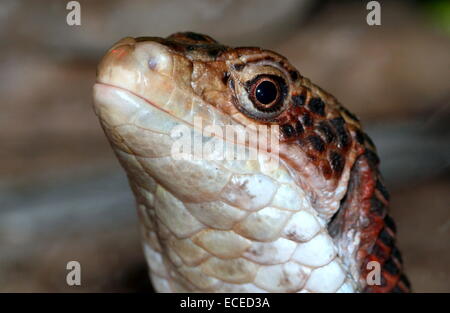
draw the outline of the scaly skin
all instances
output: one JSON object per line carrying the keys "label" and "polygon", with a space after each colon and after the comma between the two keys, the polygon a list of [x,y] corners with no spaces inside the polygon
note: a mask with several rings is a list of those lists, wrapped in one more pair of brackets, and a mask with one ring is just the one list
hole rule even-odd
{"label": "scaly skin", "polygon": [[[409,285],[402,273],[401,258],[394,241],[395,226],[386,212],[389,197],[380,178],[375,150],[369,138],[362,132],[357,118],[341,106],[336,99],[303,77],[285,58],[273,52],[256,48],[230,48],[219,44],[208,36],[192,33],[177,33],[165,39],[154,37],[124,38],[111,48],[100,63],[94,89],[95,111],[118,159],[126,171],[137,202],[141,225],[144,248],[153,285],[158,292],[375,292],[408,291]],[[204,124],[224,125],[279,125],[272,133],[279,139],[280,166],[272,168],[265,157],[276,152],[268,149],[256,160],[228,160],[207,159],[179,160],[172,157],[171,149],[177,138],[170,132],[177,126],[188,127],[193,136],[203,137],[194,126],[195,117],[201,117]],[[256,107],[252,86],[257,86],[259,78],[268,75],[277,81],[279,98],[267,111]],[[382,267],[381,285],[367,285],[366,278],[368,261],[378,261]],[[213,134],[202,138],[220,143],[227,139]],[[246,150],[255,146],[255,142],[247,141]]]}

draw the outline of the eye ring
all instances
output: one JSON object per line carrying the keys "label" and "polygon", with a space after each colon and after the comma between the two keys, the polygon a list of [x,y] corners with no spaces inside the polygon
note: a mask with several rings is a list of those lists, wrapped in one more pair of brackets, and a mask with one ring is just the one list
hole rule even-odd
{"label": "eye ring", "polygon": [[286,86],[282,78],[278,76],[274,75],[259,75],[247,83],[249,97],[256,109],[262,112],[275,112],[279,110],[283,105],[283,99],[285,95],[286,91],[285,92]]}

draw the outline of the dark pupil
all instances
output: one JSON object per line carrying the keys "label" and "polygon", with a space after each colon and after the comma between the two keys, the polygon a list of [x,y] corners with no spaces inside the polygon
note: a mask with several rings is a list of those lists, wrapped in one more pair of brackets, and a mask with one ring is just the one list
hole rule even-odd
{"label": "dark pupil", "polygon": [[273,82],[269,81],[262,81],[257,87],[255,92],[255,96],[258,101],[263,104],[269,104],[274,101],[277,97],[278,92],[277,88]]}

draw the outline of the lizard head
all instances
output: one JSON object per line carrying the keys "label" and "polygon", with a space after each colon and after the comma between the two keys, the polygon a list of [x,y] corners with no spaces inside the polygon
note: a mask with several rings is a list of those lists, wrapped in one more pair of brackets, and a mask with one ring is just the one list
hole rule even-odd
{"label": "lizard head", "polygon": [[[120,162],[126,170],[138,203],[147,208],[140,213],[149,224],[160,223],[158,239],[167,243],[168,238],[188,238],[216,257],[241,261],[237,270],[233,261],[221,261],[201,268],[202,273],[233,283],[255,282],[270,289],[276,284],[258,283],[257,265],[246,261],[255,259],[238,244],[230,244],[227,251],[217,251],[202,240],[207,237],[210,244],[222,241],[219,229],[248,244],[249,238],[257,242],[288,242],[294,247],[299,242],[315,253],[298,248],[293,256],[308,269],[333,268],[327,277],[334,288],[327,289],[310,282],[311,290],[335,290],[346,280],[354,281],[357,289],[366,286],[359,269],[368,261],[376,259],[380,253],[370,254],[376,238],[385,224],[385,207],[387,202],[377,170],[378,161],[371,141],[361,130],[357,118],[338,103],[335,98],[309,81],[284,57],[272,51],[251,47],[232,48],[220,44],[208,36],[189,32],[174,34],[166,38],[152,37],[124,38],[110,48],[99,64],[94,92],[95,110]],[[206,124],[221,126],[270,126],[270,132],[278,141],[277,149],[267,148],[265,154],[277,154],[282,166],[270,171],[261,160],[238,161],[174,160],[171,153],[175,138],[172,130],[181,124],[194,132],[196,117]],[[283,286],[278,290],[299,290],[304,282],[299,281],[297,287]],[[299,210],[311,217],[301,222],[296,217]],[[397,274],[391,277],[387,289],[395,285],[399,279]],[[215,133],[211,137],[200,135],[200,142],[221,137]],[[256,147],[259,141],[246,140],[244,145]],[[230,278],[230,272],[242,273],[239,279]],[[156,213],[158,222],[145,216]],[[311,229],[314,224],[314,233],[300,234]],[[257,217],[262,211],[271,213]],[[275,273],[269,279],[278,279]],[[272,254],[259,251],[260,255]],[[191,287],[180,290],[195,290]]]}
{"label": "lizard head", "polygon": [[[95,93],[98,108],[107,108],[109,118],[123,119],[130,116],[110,105],[100,106],[112,99],[111,94],[115,93],[115,98],[133,97],[166,113],[166,117],[176,118],[192,126],[195,116],[220,126],[235,124],[246,126],[253,125],[278,125],[273,130],[280,143],[279,152],[281,159],[289,165],[302,187],[310,190],[321,214],[331,217],[337,209],[348,179],[348,173],[356,155],[352,138],[361,138],[358,121],[352,114],[339,105],[336,99],[303,77],[284,57],[272,51],[251,47],[231,48],[220,44],[209,36],[188,32],[174,34],[166,38],[152,37],[124,38],[110,49],[99,65]],[[130,109],[122,105],[118,107],[131,114]],[[109,96],[109,100],[99,101]]]}

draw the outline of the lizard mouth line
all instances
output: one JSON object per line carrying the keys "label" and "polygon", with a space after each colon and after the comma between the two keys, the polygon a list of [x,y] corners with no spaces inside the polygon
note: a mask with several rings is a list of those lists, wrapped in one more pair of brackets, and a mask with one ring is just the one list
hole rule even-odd
{"label": "lizard mouth line", "polygon": [[184,123],[188,123],[172,114],[168,111],[155,104],[149,100],[130,90],[116,85],[105,83],[98,82],[93,86],[102,86],[104,87],[122,91],[140,99],[148,104],[153,107],[169,115],[173,118],[178,120]]}
{"label": "lizard mouth line", "polygon": [[[265,134],[260,129],[253,131],[242,125],[240,125],[246,134],[244,134],[245,141],[243,142],[238,140],[236,141],[235,134],[242,130],[234,128],[234,132],[230,138],[227,131],[217,133],[217,132],[208,133],[207,137],[214,137],[223,140],[224,142],[231,143],[235,146],[243,146],[258,152],[263,152],[267,154],[267,158],[273,160],[279,160],[279,148],[278,137],[276,138],[271,137],[267,129]],[[190,129],[194,129],[203,135],[202,123],[197,123],[200,118],[194,117],[193,122],[187,121],[177,116],[171,112],[165,109],[146,98],[128,89],[112,84],[97,82],[95,86],[106,88],[121,93],[123,93],[137,100],[142,101],[149,106],[162,112],[170,118],[178,122],[178,124],[186,127]],[[266,139],[270,137],[270,144],[267,145],[268,149],[261,149],[258,140],[262,138]],[[231,128],[236,127],[236,125],[212,125],[226,128]],[[245,135],[254,136],[255,140],[248,139]],[[226,158],[226,153],[224,153],[224,158]],[[237,138],[239,138],[239,134],[237,134]]]}

